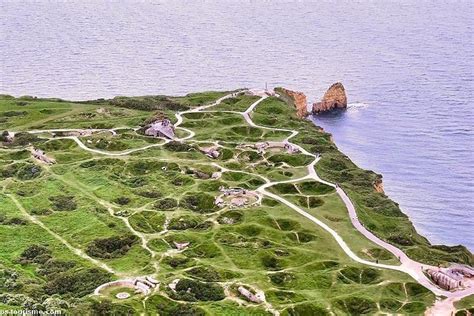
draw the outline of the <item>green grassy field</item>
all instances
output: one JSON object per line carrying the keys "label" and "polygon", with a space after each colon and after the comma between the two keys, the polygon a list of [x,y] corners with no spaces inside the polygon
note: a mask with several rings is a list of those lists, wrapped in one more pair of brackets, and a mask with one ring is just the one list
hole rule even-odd
{"label": "green grassy field", "polygon": [[[434,295],[404,273],[372,268],[353,262],[342,250],[329,233],[278,201],[263,197],[262,203],[242,208],[218,207],[213,204],[222,187],[240,187],[253,190],[265,183],[264,177],[273,181],[296,179],[305,175],[312,157],[280,151],[259,155],[253,148],[238,146],[263,141],[281,141],[291,134],[249,127],[240,114],[224,111],[243,111],[259,98],[239,95],[201,113],[185,113],[182,127],[196,132],[195,136],[182,144],[147,137],[133,130],[157,116],[166,116],[175,121],[174,112],[211,103],[229,92],[207,92],[178,97],[152,96],[89,101],[76,103],[53,99],[15,98],[4,96],[0,98],[0,117],[2,129],[16,132],[64,128],[121,128],[114,137],[109,130],[78,138],[86,147],[100,150],[104,153],[86,151],[72,139],[54,138],[50,133],[18,134],[13,143],[2,142],[0,152],[0,309],[60,309],[75,315],[267,315],[276,310],[283,315],[349,315],[396,314],[419,315],[434,302]],[[387,197],[373,191],[372,184],[375,174],[357,168],[337,150],[327,134],[294,117],[293,109],[279,99],[269,98],[256,107],[252,117],[257,124],[300,130],[296,142],[308,150],[323,154],[323,161],[316,166],[323,177],[341,183],[357,204],[361,219],[378,235],[403,247],[416,259],[439,263],[451,261],[473,262],[465,248],[435,248],[416,233],[410,222]],[[397,259],[363,237],[352,227],[344,205],[331,187],[309,181],[298,181],[294,184],[276,185],[268,189],[304,209],[337,231],[358,256],[396,265]],[[147,297],[133,294],[129,299],[119,300],[115,296],[121,289],[109,289],[98,296],[92,295],[95,288],[108,281],[152,274],[161,286]],[[250,303],[237,290],[239,286],[265,292],[266,303]],[[28,149],[31,143],[56,159],[56,165],[46,165],[31,157]],[[218,142],[221,155],[216,159],[207,158],[200,149]],[[125,155],[121,153],[129,149],[139,149],[152,144],[156,146]],[[183,251],[177,251],[176,243],[190,243]],[[412,244],[396,243],[409,235]],[[179,278],[175,292],[167,285]],[[217,180],[212,175],[226,168]]]}

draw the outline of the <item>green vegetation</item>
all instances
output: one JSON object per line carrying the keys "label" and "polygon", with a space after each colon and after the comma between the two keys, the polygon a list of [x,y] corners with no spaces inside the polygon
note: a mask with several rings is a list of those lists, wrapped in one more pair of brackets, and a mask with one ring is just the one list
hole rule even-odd
{"label": "green vegetation", "polygon": [[[267,140],[282,141],[291,133],[250,127],[240,114],[227,111],[243,111],[259,98],[240,94],[202,112],[184,113],[182,126],[197,134],[188,140],[166,142],[143,135],[132,130],[162,116],[174,119],[174,112],[211,103],[228,92],[203,92],[180,97],[150,96],[76,102],[51,99],[0,97],[0,120],[3,129],[19,131],[13,142],[6,142],[6,134],[2,133],[0,155],[0,309],[36,308],[42,310],[59,309],[82,315],[268,315],[263,304],[247,303],[240,305],[225,296],[227,290],[238,296],[236,290],[239,285],[264,291],[268,303],[283,315],[357,315],[381,313],[420,314],[434,302],[434,296],[406,275],[395,271],[377,269],[356,263],[345,254],[331,235],[278,201],[265,197],[260,204],[239,208],[219,207],[214,203],[222,188],[242,188],[253,190],[266,183],[265,178],[273,181],[297,179],[306,175],[312,157],[275,150],[261,155],[251,146],[238,146]],[[446,260],[469,262],[469,254],[463,247],[434,247],[416,233],[397,205],[372,188],[377,175],[359,169],[337,151],[328,134],[318,131],[310,123],[295,119],[292,107],[280,100],[270,96],[258,105],[251,115],[256,124],[299,130],[299,134],[292,140],[311,152],[322,154],[322,161],[316,165],[322,178],[337,182],[350,193],[365,224],[382,237],[404,247],[413,257],[442,263]],[[390,253],[367,240],[353,229],[344,206],[332,187],[313,181],[297,181],[272,186],[267,189],[304,209],[337,231],[360,257],[394,264],[398,261]],[[160,283],[160,288],[146,299],[139,293],[121,301],[114,296],[120,291],[131,291],[122,287],[108,289],[99,296],[88,296],[100,285],[112,280],[152,274]],[[27,133],[30,129],[95,128],[102,130],[78,138],[85,146],[103,152],[86,151],[65,133]],[[27,148],[31,142],[56,159],[56,165],[46,165],[32,158]],[[213,159],[201,153],[202,147],[218,145],[220,157]],[[466,309],[470,301],[466,300],[457,308]],[[178,279],[174,290],[167,286]],[[118,127],[115,135],[106,129]],[[135,148],[132,154],[123,153]]]}

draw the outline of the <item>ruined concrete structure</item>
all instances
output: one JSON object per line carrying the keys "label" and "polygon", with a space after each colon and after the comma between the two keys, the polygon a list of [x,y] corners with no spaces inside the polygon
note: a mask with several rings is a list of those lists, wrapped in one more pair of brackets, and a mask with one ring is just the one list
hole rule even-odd
{"label": "ruined concrete structure", "polygon": [[256,294],[253,293],[244,287],[243,286],[239,286],[238,289],[239,293],[251,302],[257,303],[258,304],[263,302],[264,300],[260,295]]}
{"label": "ruined concrete structure", "polygon": [[329,111],[336,109],[345,109],[347,106],[347,98],[344,87],[341,82],[337,82],[330,87],[324,95],[321,101],[313,104],[312,109],[313,114],[317,114]]}
{"label": "ruined concrete structure", "polygon": [[176,249],[180,251],[186,249],[189,245],[191,243],[187,242],[183,242],[181,243],[175,242],[172,243],[175,245]]}
{"label": "ruined concrete structure", "polygon": [[163,119],[163,120],[152,122],[145,131],[145,135],[157,137],[164,137],[170,139],[174,139],[175,135],[174,127],[171,123],[169,119]]}
{"label": "ruined concrete structure", "polygon": [[207,147],[201,148],[201,152],[203,153],[210,158],[215,159],[216,159],[220,156],[220,152],[218,151],[218,147],[216,146],[212,146],[214,147]]}
{"label": "ruined concrete structure", "polygon": [[[273,149],[281,149],[285,150],[288,154],[293,154],[301,152],[298,148],[286,141],[284,142],[270,142],[266,141],[264,142],[259,142],[252,146],[254,147],[260,155],[264,154],[266,150]],[[251,146],[246,146],[249,147],[253,147]],[[243,147],[245,146],[240,146]]]}
{"label": "ruined concrete structure", "polygon": [[440,270],[428,269],[426,271],[429,276],[433,281],[436,284],[440,287],[448,291],[457,289],[457,288],[462,286],[462,277],[456,277],[455,275],[451,274],[448,272]]}
{"label": "ruined concrete structure", "polygon": [[36,148],[33,148],[31,152],[32,152],[33,157],[37,159],[38,160],[50,165],[55,163],[56,161],[52,158],[48,157],[45,152],[40,149]]}
{"label": "ruined concrete structure", "polygon": [[125,287],[133,289],[138,292],[144,295],[147,295],[151,293],[152,289],[156,288],[160,283],[151,276],[144,276],[146,277],[141,277],[126,279],[118,280],[106,283],[102,285],[95,289],[94,294],[99,296],[103,290],[115,287]]}

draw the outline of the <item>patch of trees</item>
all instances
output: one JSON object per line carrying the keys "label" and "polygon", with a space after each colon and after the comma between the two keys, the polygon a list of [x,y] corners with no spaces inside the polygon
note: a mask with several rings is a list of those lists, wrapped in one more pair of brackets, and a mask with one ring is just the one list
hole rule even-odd
{"label": "patch of trees", "polygon": [[43,245],[37,244],[33,244],[24,249],[17,260],[21,264],[35,264],[37,267],[37,273],[46,279],[46,283],[43,287],[44,293],[49,295],[58,294],[68,294],[74,297],[81,297],[90,294],[97,286],[111,280],[111,275],[105,271],[98,269],[75,269],[76,263],[72,261],[58,260],[53,258],[51,250]]}
{"label": "patch of trees", "polygon": [[138,242],[138,237],[131,234],[121,236],[113,236],[113,237],[97,239],[89,243],[86,250],[86,253],[91,256],[99,258],[107,259],[120,257],[124,255],[129,251],[132,246]]}
{"label": "patch of trees", "polygon": [[171,290],[170,296],[175,299],[194,302],[195,301],[219,301],[225,298],[224,290],[220,285],[211,283],[207,283],[193,280],[189,279],[181,279],[176,285],[175,292]]}
{"label": "patch of trees", "polygon": [[51,206],[54,211],[72,211],[76,209],[77,208],[77,204],[75,201],[74,196],[68,195],[59,195],[57,196],[53,196],[49,197],[50,203],[51,201]]}
{"label": "patch of trees", "polygon": [[214,198],[210,195],[206,193],[200,192],[194,193],[188,193],[182,198],[180,202],[180,206],[195,212],[202,213],[208,213],[213,212],[218,209],[214,202]]}

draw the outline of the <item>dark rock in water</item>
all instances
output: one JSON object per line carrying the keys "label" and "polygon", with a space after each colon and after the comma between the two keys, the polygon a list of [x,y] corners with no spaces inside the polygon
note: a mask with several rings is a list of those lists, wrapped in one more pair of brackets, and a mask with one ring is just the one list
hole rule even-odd
{"label": "dark rock in water", "polygon": [[336,109],[343,109],[347,108],[347,98],[344,86],[339,82],[332,85],[327,91],[324,95],[321,101],[313,104],[312,111],[315,114],[326,112]]}

